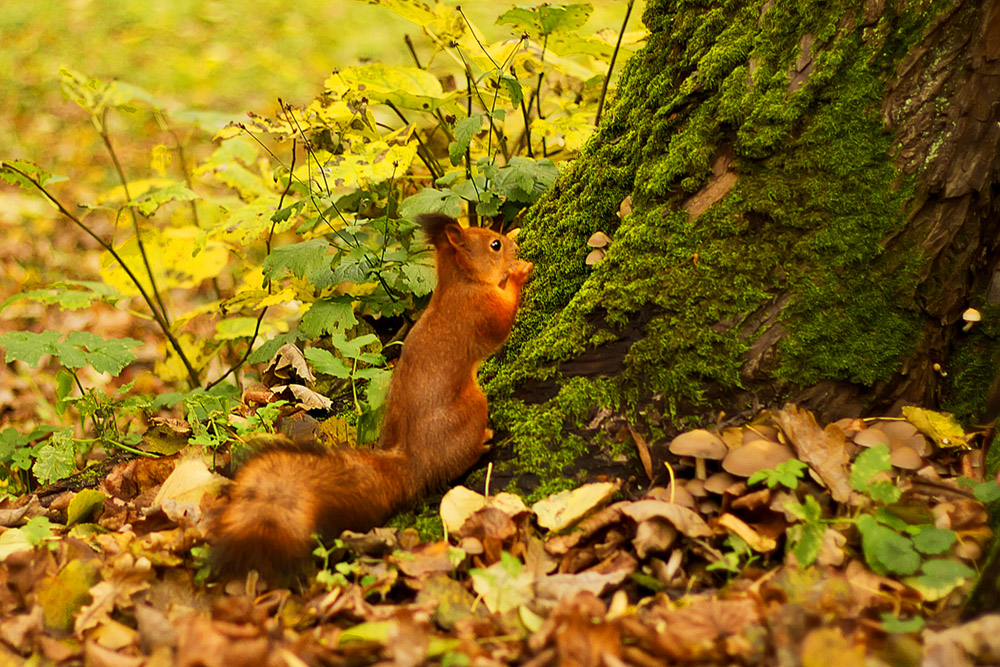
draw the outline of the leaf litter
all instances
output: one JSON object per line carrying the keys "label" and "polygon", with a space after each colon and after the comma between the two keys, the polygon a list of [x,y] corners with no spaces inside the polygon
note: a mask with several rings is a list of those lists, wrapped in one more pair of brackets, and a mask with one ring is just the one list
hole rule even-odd
{"label": "leaf litter", "polygon": [[[167,458],[121,461],[93,488],[40,493],[0,506],[0,654],[3,664],[23,664],[33,655],[53,664],[142,665],[486,665],[839,664],[967,665],[1000,660],[1000,614],[964,621],[961,610],[990,534],[985,503],[992,481],[983,481],[978,435],[961,432],[946,414],[910,410],[905,419],[846,419],[823,427],[804,409],[789,405],[741,427],[729,427],[715,437],[727,450],[704,457],[669,455],[629,427],[647,475],[672,482],[637,493],[615,481],[598,481],[527,505],[513,493],[484,495],[458,485],[445,494],[439,507],[447,539],[423,543],[414,531],[378,528],[364,535],[347,533],[323,551],[324,565],[282,588],[251,574],[240,580],[213,580],[206,564],[211,512],[223,502],[225,482],[202,457],[183,452]],[[778,452],[773,468],[754,470],[725,462],[742,449]],[[894,465],[892,453],[903,447],[918,454],[918,468]],[[163,428],[191,434],[186,424],[176,423]]]}

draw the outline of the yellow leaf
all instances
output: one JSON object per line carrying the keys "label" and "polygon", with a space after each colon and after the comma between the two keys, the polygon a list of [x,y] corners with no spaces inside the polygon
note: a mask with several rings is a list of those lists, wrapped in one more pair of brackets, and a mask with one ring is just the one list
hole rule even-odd
{"label": "yellow leaf", "polygon": [[969,448],[964,430],[958,423],[951,414],[933,411],[913,406],[904,406],[902,410],[903,416],[922,433],[931,438],[938,447],[947,448]]}
{"label": "yellow leaf", "polygon": [[[156,279],[157,286],[161,291],[174,288],[188,288],[196,286],[202,281],[219,275],[228,261],[229,253],[224,245],[209,240],[202,251],[198,251],[196,242],[200,233],[198,228],[190,226],[179,228],[169,228],[165,230],[149,229],[142,231],[146,257]],[[124,294],[137,295],[139,291],[110,253],[104,252],[101,257],[101,276],[104,281]],[[150,285],[145,263],[134,236],[116,248],[118,254],[149,293]]]}

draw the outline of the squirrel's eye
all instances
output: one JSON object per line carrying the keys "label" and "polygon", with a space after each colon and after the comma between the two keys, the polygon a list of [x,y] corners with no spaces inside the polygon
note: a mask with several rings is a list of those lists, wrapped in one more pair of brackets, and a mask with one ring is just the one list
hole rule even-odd
{"label": "squirrel's eye", "polygon": [[490,244],[490,248],[495,251],[499,251],[501,249],[502,245],[500,240],[498,239],[494,239]]}

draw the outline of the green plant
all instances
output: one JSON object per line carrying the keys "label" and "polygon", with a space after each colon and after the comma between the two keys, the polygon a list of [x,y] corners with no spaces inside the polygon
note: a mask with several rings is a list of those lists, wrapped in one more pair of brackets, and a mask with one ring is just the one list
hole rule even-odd
{"label": "green plant", "polygon": [[860,535],[861,554],[870,568],[879,575],[900,577],[909,585],[918,589],[926,601],[942,597],[974,575],[973,571],[965,565],[944,557],[958,540],[955,531],[935,527],[926,516],[914,517],[897,506],[903,492],[888,476],[891,470],[888,446],[881,445],[864,450],[852,464],[849,477],[851,486],[868,500],[868,508],[852,517],[824,518],[821,506],[812,496],[806,496],[803,502],[793,501],[786,503],[786,508],[801,522],[789,529],[789,549],[803,567],[812,564],[819,555],[825,533],[830,526],[853,524]]}
{"label": "green plant", "polygon": [[[226,421],[233,402],[218,392],[249,363],[267,361],[282,344],[325,339],[331,351],[313,347],[305,353],[319,372],[348,383],[361,441],[375,438],[389,376],[373,329],[386,338],[425,301],[435,282],[431,257],[416,235],[415,216],[436,210],[502,228],[550,187],[558,173],[557,161],[571,158],[586,139],[608,87],[609,64],[626,44],[578,34],[592,9],[587,4],[512,9],[496,21],[515,37],[488,45],[459,8],[384,0],[377,3],[417,24],[428,38],[432,56],[423,64],[412,41],[413,68],[374,63],[339,69],[325,83],[322,95],[303,108],[281,102],[274,118],[252,114],[249,122],[222,127],[217,115],[175,109],[141,88],[121,81],[103,81],[63,67],[60,72],[61,89],[82,109],[111,162],[113,187],[76,210],[55,191],[66,181],[25,160],[0,160],[0,179],[40,195],[102,250],[100,281],[65,279],[16,295],[0,307],[27,300],[62,309],[85,308],[101,301],[150,320],[161,336],[163,357],[154,370],[163,382],[186,384],[186,391],[157,399],[127,397],[128,386],[110,396],[87,389],[74,371],[84,365],[117,375],[132,340],[96,342],[92,334],[10,334],[0,339],[9,359],[40,360],[42,349],[59,356],[69,375],[58,375],[58,406],[73,405],[90,424],[75,432],[54,426],[48,443],[31,451],[33,472],[46,482],[75,470],[75,454],[89,442],[79,434],[93,428],[97,440],[136,451],[139,433],[119,419],[181,401],[194,433],[191,441],[215,451],[241,437]],[[115,120],[130,115],[151,118],[164,136],[147,165],[126,163],[112,131]],[[24,472],[25,455],[4,461],[9,473]],[[12,452],[26,446],[22,439],[8,438]],[[213,131],[217,142],[209,151],[204,139]],[[247,428],[268,430],[265,423],[251,420]],[[207,322],[215,335],[203,335]]]}

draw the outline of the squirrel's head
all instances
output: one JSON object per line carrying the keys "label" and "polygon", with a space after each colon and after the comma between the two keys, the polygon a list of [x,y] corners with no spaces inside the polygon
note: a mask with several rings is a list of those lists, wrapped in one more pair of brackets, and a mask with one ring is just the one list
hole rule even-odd
{"label": "squirrel's head", "polygon": [[482,228],[462,228],[454,218],[440,214],[425,214],[418,217],[418,223],[422,226],[430,241],[439,251],[444,250],[448,256],[454,257],[455,264],[470,280],[497,285],[502,283],[508,276],[516,261],[517,245],[512,239],[491,230]]}

